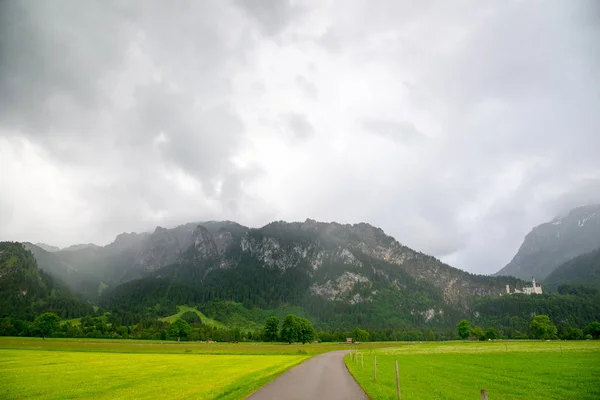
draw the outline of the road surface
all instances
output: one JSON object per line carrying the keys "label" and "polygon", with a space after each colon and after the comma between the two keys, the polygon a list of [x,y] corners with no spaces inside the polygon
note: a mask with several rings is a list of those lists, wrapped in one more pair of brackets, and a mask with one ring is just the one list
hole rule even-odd
{"label": "road surface", "polygon": [[246,399],[249,400],[368,400],[367,396],[349,373],[344,363],[343,358],[347,351],[335,351],[316,356],[293,368],[271,382]]}

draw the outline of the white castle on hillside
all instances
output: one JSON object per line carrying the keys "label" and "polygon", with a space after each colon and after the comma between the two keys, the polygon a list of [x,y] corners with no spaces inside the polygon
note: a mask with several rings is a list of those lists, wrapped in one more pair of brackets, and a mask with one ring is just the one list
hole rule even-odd
{"label": "white castle on hillside", "polygon": [[[542,294],[543,292],[541,284],[537,283],[536,282],[534,278],[532,276],[532,285],[530,286],[526,286],[521,290],[516,289],[511,293],[518,293],[530,295],[531,294]],[[511,294],[510,288],[508,284],[506,286],[506,292],[507,294]]]}

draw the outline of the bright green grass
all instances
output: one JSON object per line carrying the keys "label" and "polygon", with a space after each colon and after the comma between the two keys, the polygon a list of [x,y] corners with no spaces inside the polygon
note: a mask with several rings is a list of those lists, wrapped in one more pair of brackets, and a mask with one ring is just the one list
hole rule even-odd
{"label": "bright green grass", "polygon": [[81,325],[81,317],[77,318],[68,319],[61,321],[61,324],[65,324],[68,322],[70,322],[72,326],[77,326]]}
{"label": "bright green grass", "polygon": [[[259,343],[250,342],[244,343],[219,343],[183,342],[179,344],[174,341],[115,339],[82,339],[48,338],[44,340],[38,338],[0,337],[0,349],[17,350],[65,351],[119,353],[144,353],[177,354],[187,353],[198,354],[213,354],[234,355],[243,354],[247,355],[256,354],[285,355],[315,355],[330,351],[348,349],[355,349],[360,346],[333,343],[307,344]],[[388,342],[366,343],[359,345],[364,349],[398,346],[398,343]]]}
{"label": "bright green grass", "polygon": [[369,343],[358,346],[341,344],[308,344],[234,343],[215,343],[158,341],[94,339],[79,339],[0,337],[0,399],[53,399],[76,398],[113,399],[160,399],[164,398],[183,399],[241,399],[293,366],[314,355],[329,351],[360,347],[366,351],[383,346],[398,346],[398,343]]}
{"label": "bright green grass", "polygon": [[195,312],[200,318],[203,324],[206,324],[217,328],[226,329],[227,327],[222,323],[208,317],[194,307],[190,307],[185,305],[178,305],[178,313],[167,317],[161,318],[158,320],[165,321],[171,323],[179,319],[182,314],[188,311]]}
{"label": "bright green grass", "polygon": [[122,399],[241,399],[289,368],[305,360],[309,356],[295,355],[214,355],[186,354],[147,354],[53,351],[13,350],[0,350],[0,399],[58,399],[71,398]]}
{"label": "bright green grass", "polygon": [[[372,399],[396,399],[395,360],[398,360],[402,395],[402,399],[457,399],[479,399],[480,389],[487,389],[490,400],[577,399],[600,399],[600,342],[537,342],[462,342],[419,344],[407,344],[394,348],[364,350],[356,357],[348,355],[345,360],[350,372]],[[373,378],[374,356],[377,356],[377,382]]]}

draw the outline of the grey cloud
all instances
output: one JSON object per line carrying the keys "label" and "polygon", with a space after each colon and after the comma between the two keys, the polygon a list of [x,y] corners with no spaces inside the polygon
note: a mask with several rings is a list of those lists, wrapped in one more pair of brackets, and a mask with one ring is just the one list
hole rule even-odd
{"label": "grey cloud", "polygon": [[363,127],[368,131],[404,144],[414,144],[426,138],[422,133],[418,131],[414,124],[409,121],[400,120],[396,121],[372,119],[365,119],[362,123]]}
{"label": "grey cloud", "polygon": [[[600,16],[598,2],[445,2],[316,2],[309,6],[288,2],[237,1],[167,2],[84,2],[61,0],[50,3],[0,0],[0,140],[29,141],[39,154],[61,177],[58,187],[86,206],[77,223],[67,220],[73,236],[90,241],[110,239],[115,233],[203,219],[238,219],[243,223],[259,225],[271,219],[303,219],[307,217],[345,222],[366,221],[381,227],[407,245],[451,261],[455,266],[478,272],[493,272],[508,262],[531,227],[552,218],[557,212],[585,203],[600,202],[600,166],[596,150],[600,147],[600,52]],[[41,223],[56,213],[44,206],[44,198],[58,195],[0,196],[1,236],[9,238],[12,232],[37,234]],[[283,131],[287,135],[277,154],[271,154],[271,136]],[[280,155],[298,156],[302,169],[287,168]],[[34,186],[0,175],[0,184]],[[372,135],[385,137],[410,146],[390,146]],[[399,110],[404,119],[384,118]]]}
{"label": "grey cloud", "polygon": [[283,117],[286,123],[296,139],[300,139],[303,140],[308,138],[313,135],[315,131],[314,128],[305,115],[296,113],[291,113]]}
{"label": "grey cloud", "polygon": [[[128,30],[122,19],[109,4],[97,2],[62,1],[57,3],[26,1],[3,1],[0,5],[0,48],[3,55],[0,59],[0,117],[5,127],[9,126],[31,134],[46,135],[62,130],[70,125],[68,121],[55,119],[55,114],[60,113],[71,104],[87,108],[99,108],[106,99],[98,88],[99,81],[106,71],[120,64],[127,46],[127,41],[123,40]],[[111,29],[104,28],[111,25]]]}
{"label": "grey cloud", "polygon": [[236,0],[236,2],[245,12],[256,20],[263,31],[268,35],[275,35],[281,32],[291,21],[299,16],[302,12],[303,8],[297,5],[293,1],[287,0]]}
{"label": "grey cloud", "polygon": [[315,100],[319,99],[318,98],[318,90],[315,84],[302,75],[297,75],[296,78],[296,82],[298,85],[310,99]]}

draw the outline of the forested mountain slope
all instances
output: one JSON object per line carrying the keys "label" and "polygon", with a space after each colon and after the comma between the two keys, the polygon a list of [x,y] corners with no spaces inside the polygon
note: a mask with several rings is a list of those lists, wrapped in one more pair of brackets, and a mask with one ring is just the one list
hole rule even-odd
{"label": "forested mountain slope", "polygon": [[556,290],[562,284],[566,283],[574,285],[581,285],[600,289],[600,248],[594,251],[574,258],[559,266],[545,279],[544,283],[547,289]]}
{"label": "forested mountain slope", "polygon": [[0,317],[10,317],[22,319],[31,319],[35,315],[45,311],[52,311],[62,317],[69,318],[84,315],[92,310],[92,306],[79,300],[71,293],[70,289],[58,280],[37,267],[37,263],[32,253],[24,248],[20,243],[0,242]]}
{"label": "forested mountain slope", "polygon": [[130,264],[129,271],[122,271],[123,277],[133,276],[132,271],[145,278],[126,283],[103,296],[104,304],[124,310],[156,306],[166,310],[182,302],[238,301],[250,308],[272,309],[286,304],[301,307],[316,318],[338,326],[361,324],[369,326],[400,326],[430,323],[449,324],[468,309],[473,298],[501,293],[507,283],[516,288],[525,283],[510,277],[497,278],[473,275],[449,266],[432,257],[403,246],[380,229],[367,224],[344,225],[307,220],[294,223],[274,222],[259,229],[249,229],[230,222],[187,224],[171,230],[159,228],[152,234],[145,234],[135,246],[138,252]]}
{"label": "forested mountain slope", "polygon": [[496,273],[496,275],[507,276],[513,276],[523,279],[530,280],[533,275],[538,281],[542,281],[560,265],[573,258],[600,248],[600,205],[589,205],[571,210],[567,215],[535,227],[525,238],[523,243],[510,263]]}

